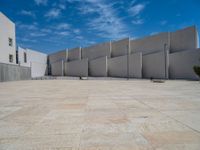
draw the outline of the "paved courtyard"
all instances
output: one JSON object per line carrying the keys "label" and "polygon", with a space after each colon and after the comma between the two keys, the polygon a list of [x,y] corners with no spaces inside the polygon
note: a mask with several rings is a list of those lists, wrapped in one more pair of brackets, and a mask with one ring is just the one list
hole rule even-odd
{"label": "paved courtyard", "polygon": [[132,80],[130,81],[122,80],[37,80],[33,81],[23,81],[0,83],[0,150],[200,150],[200,83],[189,81],[168,81],[164,83],[153,83],[148,80]]}

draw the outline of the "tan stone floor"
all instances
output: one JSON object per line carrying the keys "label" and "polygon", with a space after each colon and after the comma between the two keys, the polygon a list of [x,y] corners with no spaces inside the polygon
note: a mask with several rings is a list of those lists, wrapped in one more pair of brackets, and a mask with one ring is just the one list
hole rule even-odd
{"label": "tan stone floor", "polygon": [[24,81],[0,83],[0,150],[200,150],[200,83],[189,81],[168,81],[164,83],[153,83],[147,80],[133,80],[129,81],[115,80],[86,80],[82,81],[78,80],[46,80],[38,81]]}

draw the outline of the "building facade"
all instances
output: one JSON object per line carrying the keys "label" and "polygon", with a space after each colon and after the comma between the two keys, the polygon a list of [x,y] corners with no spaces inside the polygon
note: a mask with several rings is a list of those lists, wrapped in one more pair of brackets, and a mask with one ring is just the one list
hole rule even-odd
{"label": "building facade", "polygon": [[25,49],[21,47],[18,47],[17,51],[18,55],[18,64],[21,66],[31,67],[31,76],[34,77],[41,77],[46,75],[47,73],[47,54],[42,53],[37,51],[25,48]]}
{"label": "building facade", "polygon": [[0,61],[1,63],[12,64],[16,64],[16,46],[15,29],[15,24],[9,19],[1,12],[0,13]]}
{"label": "building facade", "polygon": [[[24,68],[31,68],[31,77],[39,77],[44,76],[46,75],[47,67],[47,54],[42,53],[34,50],[18,47],[16,49],[16,41],[15,24],[10,20],[1,12],[0,13],[0,63],[5,64],[7,65],[3,67],[15,74],[19,73],[14,71],[18,70],[14,68],[17,68],[9,65],[13,65],[18,66],[19,69],[21,65],[22,71],[23,69]],[[2,67],[1,69],[0,67],[1,71],[0,73],[5,76],[4,74],[6,69],[2,73]],[[10,75],[9,71],[7,71],[8,76]],[[13,76],[11,80],[15,79],[14,78]],[[21,77],[24,74],[20,74]],[[10,79],[5,79],[8,80]]]}

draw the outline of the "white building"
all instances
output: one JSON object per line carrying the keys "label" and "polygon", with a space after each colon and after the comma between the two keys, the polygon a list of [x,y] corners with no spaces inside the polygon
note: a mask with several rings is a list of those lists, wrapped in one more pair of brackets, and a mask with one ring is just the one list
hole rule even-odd
{"label": "white building", "polygon": [[34,77],[40,77],[45,75],[47,68],[47,54],[28,49],[24,49],[20,47],[18,47],[17,56],[16,53],[16,41],[15,28],[15,24],[10,20],[1,12],[0,13],[0,63],[11,64],[17,65],[18,64],[21,66],[31,67],[31,76]]}
{"label": "white building", "polygon": [[1,63],[12,64],[16,64],[16,46],[15,29],[15,24],[10,20],[1,12],[0,13],[0,61]]}
{"label": "white building", "polygon": [[34,50],[26,49],[19,47],[18,48],[18,62],[20,66],[24,66],[31,67],[31,76],[34,77],[40,77],[45,76],[45,75],[47,72],[47,54],[42,53]]}

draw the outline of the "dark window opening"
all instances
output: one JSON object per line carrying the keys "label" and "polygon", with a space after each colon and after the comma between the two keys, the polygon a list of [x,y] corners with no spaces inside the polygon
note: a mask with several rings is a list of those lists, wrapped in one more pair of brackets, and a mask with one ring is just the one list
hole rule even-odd
{"label": "dark window opening", "polygon": [[12,63],[13,61],[13,55],[9,54],[9,62]]}
{"label": "dark window opening", "polygon": [[13,46],[13,39],[12,38],[8,38],[9,46]]}
{"label": "dark window opening", "polygon": [[24,63],[27,63],[27,55],[24,51]]}

